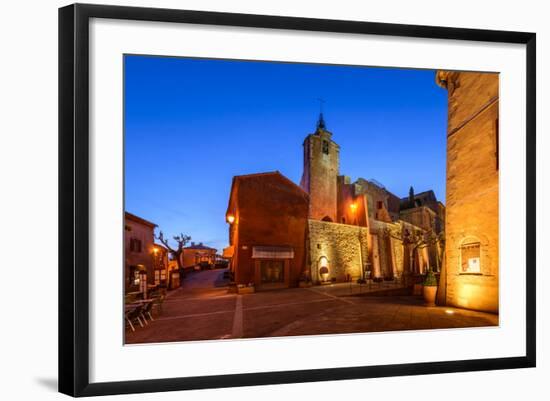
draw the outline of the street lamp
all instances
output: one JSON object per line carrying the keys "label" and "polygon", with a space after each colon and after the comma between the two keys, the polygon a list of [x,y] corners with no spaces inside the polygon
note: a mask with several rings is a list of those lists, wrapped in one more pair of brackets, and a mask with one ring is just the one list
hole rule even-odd
{"label": "street lamp", "polygon": [[226,217],[226,219],[229,224],[233,224],[235,220],[235,216],[232,214],[228,214]]}
{"label": "street lamp", "polygon": [[[358,255],[359,259],[359,263],[362,279],[363,281],[365,277],[365,266],[363,265],[362,244],[360,227],[358,230],[358,238],[359,250]],[[356,202],[352,202],[350,205],[350,208],[353,214],[353,219],[352,223],[355,225],[358,225],[357,218],[356,214],[357,206]]]}
{"label": "street lamp", "polygon": [[[152,263],[153,271],[153,278],[155,281],[155,285],[156,283],[156,278],[158,262],[159,262],[157,255],[159,250],[156,246],[153,246],[153,252],[152,257],[153,265]],[[160,280],[160,272],[159,274],[159,282]]]}

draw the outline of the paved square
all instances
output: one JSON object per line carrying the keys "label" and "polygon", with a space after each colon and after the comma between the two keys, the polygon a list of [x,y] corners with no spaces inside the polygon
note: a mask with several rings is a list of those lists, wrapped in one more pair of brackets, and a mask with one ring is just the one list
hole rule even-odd
{"label": "paved square", "polygon": [[206,340],[348,333],[492,326],[498,326],[498,315],[447,307],[425,307],[420,297],[406,296],[376,296],[371,294],[393,289],[389,284],[371,287],[346,284],[336,284],[322,287],[298,288],[261,292],[246,295],[228,294],[221,278],[223,271],[214,270],[190,273],[183,287],[169,293],[163,305],[162,312],[158,311],[154,314],[154,320],[143,328],[137,327],[135,332],[126,329],[126,344]]}

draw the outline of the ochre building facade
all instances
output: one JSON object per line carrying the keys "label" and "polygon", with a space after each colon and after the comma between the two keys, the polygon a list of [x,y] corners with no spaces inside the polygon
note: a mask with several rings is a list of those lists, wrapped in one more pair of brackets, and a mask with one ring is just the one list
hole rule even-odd
{"label": "ochre building facade", "polygon": [[238,176],[233,178],[226,218],[229,223],[229,247],[224,250],[224,256],[230,257],[235,283],[242,285],[254,284],[257,290],[291,287],[296,286],[304,269],[306,254],[307,225],[309,197],[300,187],[278,172],[263,173]]}
{"label": "ochre building facade", "polygon": [[499,162],[498,158],[499,134],[499,74],[490,73],[451,72],[439,71],[436,77],[437,83],[448,90],[447,172],[446,217],[445,227],[446,237],[446,270],[443,275],[441,284],[446,291],[445,298],[447,304],[472,309],[494,312],[498,312],[499,304],[499,235]]}
{"label": "ochre building facade", "polygon": [[202,266],[200,264],[214,265],[216,261],[216,254],[217,250],[213,248],[207,246],[202,243],[198,243],[192,242],[189,246],[185,247],[181,255],[181,259],[182,265],[185,269],[189,269]]}

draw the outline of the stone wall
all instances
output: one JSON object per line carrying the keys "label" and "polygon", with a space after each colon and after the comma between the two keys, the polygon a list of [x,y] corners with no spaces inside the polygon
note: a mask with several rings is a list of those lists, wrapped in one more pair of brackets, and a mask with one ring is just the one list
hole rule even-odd
{"label": "stone wall", "polygon": [[308,262],[311,270],[311,277],[314,282],[322,281],[318,271],[322,258],[325,257],[328,261],[329,275],[329,279],[334,278],[338,281],[344,281],[349,277],[354,280],[362,277],[363,269],[368,260],[368,240],[369,232],[368,228],[344,224],[333,223],[309,219],[308,222],[309,236],[308,245],[310,250]]}
{"label": "stone wall", "polygon": [[377,242],[373,249],[372,255],[373,273],[375,277],[402,277],[405,265],[403,241],[401,240],[404,223],[394,222],[396,223],[390,223],[374,220],[372,223],[371,231],[377,234],[372,234],[373,242]]}
{"label": "stone wall", "polygon": [[428,207],[424,206],[417,207],[403,210],[400,213],[400,219],[401,219],[410,223],[425,230],[431,230],[437,232],[436,227],[436,223],[437,215],[433,210]]}
{"label": "stone wall", "polygon": [[[450,72],[439,71],[437,77],[438,83],[448,89],[449,105],[447,148],[446,251],[446,302],[450,305],[498,313],[499,237],[498,158],[499,74]],[[464,244],[479,244],[479,259],[480,271],[474,273],[466,271],[462,259]]]}
{"label": "stone wall", "polygon": [[402,277],[405,268],[404,261],[404,251],[403,242],[399,240],[394,238],[390,238],[391,244],[391,248],[393,253],[394,265],[394,276],[398,277]]}

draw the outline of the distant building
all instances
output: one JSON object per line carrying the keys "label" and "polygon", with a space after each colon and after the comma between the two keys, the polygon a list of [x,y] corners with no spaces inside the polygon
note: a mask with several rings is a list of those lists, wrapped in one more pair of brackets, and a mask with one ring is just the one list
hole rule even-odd
{"label": "distant building", "polygon": [[278,172],[272,172],[239,176],[233,178],[226,218],[230,224],[229,235],[230,247],[224,250],[224,257],[231,257],[231,269],[234,273],[235,282],[239,284],[254,283],[257,289],[266,289],[296,286],[303,271],[306,256],[305,251],[307,232],[309,197],[301,188]]}
{"label": "distant building", "polygon": [[411,186],[409,196],[400,200],[400,208],[399,217],[403,220],[422,228],[428,230],[438,233],[444,230],[445,212],[445,207],[436,197],[433,191],[431,190],[415,194]]}
{"label": "distant building", "polygon": [[448,90],[447,174],[447,189],[445,230],[446,234],[446,268],[441,280],[445,285],[446,291],[442,298],[450,305],[498,313],[499,305],[499,122],[499,75],[494,73],[482,73],[438,71],[436,78],[437,83]]}
{"label": "distant building", "polygon": [[184,248],[181,256],[182,260],[182,264],[184,268],[189,269],[198,266],[202,263],[207,263],[211,265],[215,264],[216,260],[216,254],[217,250],[213,248],[203,245],[203,243],[198,243],[192,242],[189,246]]}
{"label": "distant building", "polygon": [[139,289],[140,272],[146,272],[146,279],[149,284],[155,284],[154,249],[154,229],[158,225],[125,211],[124,241],[125,243],[125,287],[126,291],[135,291]]}

